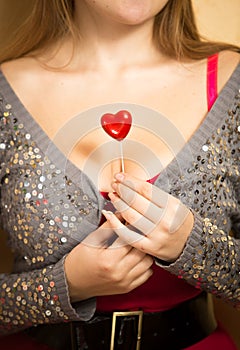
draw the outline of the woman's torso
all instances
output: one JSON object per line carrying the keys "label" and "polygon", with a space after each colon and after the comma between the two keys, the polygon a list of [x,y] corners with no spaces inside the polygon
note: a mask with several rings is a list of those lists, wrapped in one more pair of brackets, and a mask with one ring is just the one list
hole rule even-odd
{"label": "woman's torso", "polygon": [[[94,85],[94,78],[91,84],[87,78],[79,82],[79,77],[74,77],[72,82],[71,75],[42,72],[43,78],[39,75],[41,70],[38,66],[25,71],[19,68],[27,62],[17,63],[16,71],[14,66],[8,65],[3,71],[22,102],[33,117],[51,139],[56,140],[55,136],[63,126],[71,121],[71,117],[97,105],[126,101],[132,103],[150,107],[169,120],[174,129],[178,131],[186,143],[204,119],[207,113],[206,82],[206,60],[187,67],[173,66],[173,72],[178,75],[176,79],[166,70],[164,75],[170,74],[169,80],[163,82],[164,73],[161,68],[154,68],[155,78],[151,85],[152,73],[146,74],[145,80],[135,74],[129,79],[121,79],[116,91],[112,91],[113,81],[104,82],[102,94],[98,94]],[[104,298],[98,299],[98,309],[114,309],[117,304],[120,309],[141,307],[148,311],[152,311],[170,307],[185,299],[193,296],[198,293],[196,289],[161,269],[154,267],[155,272],[150,280],[127,296],[115,296],[107,298],[107,304]],[[159,173],[159,163],[164,169],[176,155],[169,151],[164,142],[151,132],[142,128],[137,128],[133,126],[133,132],[129,134],[128,139],[133,142],[140,140],[150,149],[154,152],[159,162],[154,170],[155,174]],[[80,141],[70,154],[70,159],[80,169],[93,150],[106,141],[106,136],[99,125],[97,129],[91,130]],[[96,186],[100,190],[109,191],[113,174],[119,170],[120,161],[118,159],[113,166],[109,166]],[[140,171],[129,162],[125,162],[126,171],[133,171],[134,175],[147,179],[149,174]],[[230,70],[220,73],[219,85],[221,89],[225,78],[230,74]],[[139,88],[140,81],[144,81],[143,87],[144,93]],[[236,63],[236,57],[232,61],[232,68]],[[135,85],[131,82],[135,80]]]}

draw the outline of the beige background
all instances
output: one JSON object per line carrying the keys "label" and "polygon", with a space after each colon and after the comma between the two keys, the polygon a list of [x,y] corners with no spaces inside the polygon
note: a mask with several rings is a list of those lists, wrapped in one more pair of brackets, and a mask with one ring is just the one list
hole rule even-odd
{"label": "beige background", "polygon": [[[229,42],[240,45],[240,0],[193,0],[194,7],[196,12],[198,25],[200,30],[203,35],[211,39],[215,39]],[[14,31],[21,22],[24,17],[30,9],[35,0],[0,0],[0,47],[3,48],[6,43],[11,40]],[[217,315],[224,325],[230,332],[240,348],[240,313],[220,301],[214,301]],[[9,271],[11,265],[11,261],[6,250],[0,253],[1,259],[0,272],[5,271]],[[1,234],[0,244],[0,248],[2,248],[4,238]],[[222,350],[226,349],[218,349]]]}
{"label": "beige background", "polygon": [[198,26],[202,34],[211,39],[221,40],[240,45],[240,0],[192,0],[195,10],[197,17]]}

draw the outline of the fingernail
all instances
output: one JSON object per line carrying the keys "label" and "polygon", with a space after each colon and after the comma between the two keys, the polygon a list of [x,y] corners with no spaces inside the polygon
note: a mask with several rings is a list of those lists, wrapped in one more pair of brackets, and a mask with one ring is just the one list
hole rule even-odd
{"label": "fingernail", "polygon": [[112,193],[108,193],[108,195],[112,203],[114,203],[119,200],[119,199],[118,195],[114,192],[110,192]]}
{"label": "fingernail", "polygon": [[115,178],[119,181],[123,181],[124,179],[124,174],[122,173],[117,173],[115,176]]}
{"label": "fingernail", "polygon": [[108,195],[109,198],[114,197],[114,193],[113,192],[109,192]]}
{"label": "fingernail", "polygon": [[111,186],[112,186],[112,188],[116,190],[117,188],[117,183],[115,182],[113,182]]}
{"label": "fingernail", "polygon": [[112,217],[113,213],[110,211],[102,210],[102,213],[108,221],[109,218],[109,221]]}

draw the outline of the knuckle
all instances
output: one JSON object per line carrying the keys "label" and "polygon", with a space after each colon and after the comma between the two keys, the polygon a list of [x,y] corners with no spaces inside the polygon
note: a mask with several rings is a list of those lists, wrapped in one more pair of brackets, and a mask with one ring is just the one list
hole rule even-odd
{"label": "knuckle", "polygon": [[152,265],[154,261],[152,257],[148,255],[147,254],[146,259],[147,265],[150,266]]}
{"label": "knuckle", "polygon": [[145,197],[149,197],[149,185],[146,181],[146,183],[143,183],[141,187],[141,194]]}
{"label": "knuckle", "polygon": [[101,271],[104,273],[111,274],[113,269],[113,265],[110,260],[109,262],[108,260],[102,259],[103,260],[99,262],[99,266]]}
{"label": "knuckle", "polygon": [[115,283],[122,284],[123,280],[123,276],[124,277],[122,273],[118,271],[114,273],[113,273],[111,277],[112,281]]}
{"label": "knuckle", "polygon": [[161,222],[161,230],[166,233],[167,232],[169,232],[170,228],[170,221],[165,219],[164,218]]}
{"label": "knuckle", "polygon": [[134,213],[130,212],[126,212],[124,215],[125,220],[130,223],[133,224],[136,222],[136,215],[135,217]]}

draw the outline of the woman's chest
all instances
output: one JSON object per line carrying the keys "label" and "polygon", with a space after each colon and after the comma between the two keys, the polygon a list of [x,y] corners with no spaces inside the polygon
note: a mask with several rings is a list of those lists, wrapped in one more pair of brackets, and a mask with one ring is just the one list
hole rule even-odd
{"label": "woman's chest", "polygon": [[[57,146],[76,166],[90,175],[94,175],[94,182],[101,191],[111,191],[111,182],[115,173],[123,170],[143,179],[151,178],[168,165],[197,129],[206,115],[206,98],[204,89],[199,89],[199,92],[181,86],[177,89],[172,90],[172,84],[165,86],[156,81],[151,84],[149,83],[140,88],[136,82],[131,87],[127,84],[112,82],[108,87],[104,83],[102,92],[87,81],[85,85],[57,87],[53,91],[44,92],[41,101],[45,102],[39,105],[39,99],[33,100],[28,105],[31,112],[40,126]],[[120,127],[114,123],[114,116],[121,110],[126,110],[132,115],[131,129],[121,142],[114,138],[114,132]],[[113,118],[109,121],[112,132],[107,133],[103,130],[101,119],[104,114],[112,114]]]}
{"label": "woman's chest", "polygon": [[[126,70],[112,73],[108,70],[82,71],[78,73],[56,72],[42,69],[35,65],[26,68],[26,75],[21,71],[14,75],[10,72],[11,83],[24,106],[38,126],[61,151],[78,168],[94,175],[95,186],[103,191],[110,191],[114,173],[123,170],[143,179],[149,179],[158,173],[170,163],[195,132],[207,114],[205,63],[201,62],[190,67],[174,63],[169,66],[160,65]],[[101,123],[101,116],[107,113],[115,114],[122,110],[128,110],[132,116],[131,129],[127,136],[120,142],[104,132]]]}

